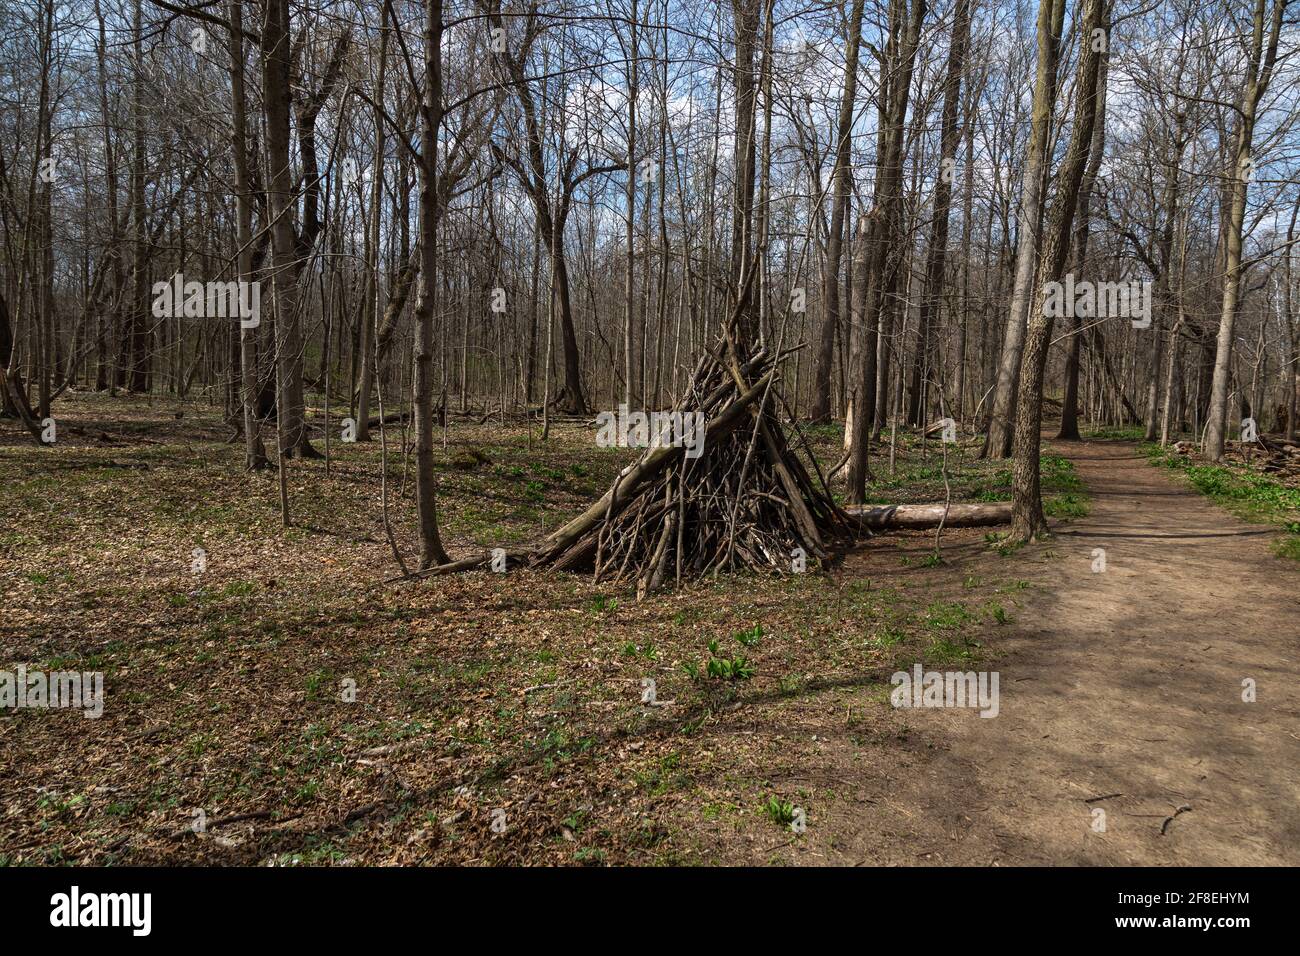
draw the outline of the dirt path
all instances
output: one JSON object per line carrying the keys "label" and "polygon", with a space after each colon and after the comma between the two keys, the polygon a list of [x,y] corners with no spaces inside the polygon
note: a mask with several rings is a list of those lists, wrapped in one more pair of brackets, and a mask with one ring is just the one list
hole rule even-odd
{"label": "dirt path", "polygon": [[[1242,523],[1142,459],[1133,444],[1108,442],[1058,444],[1054,450],[1073,460],[1091,498],[1090,516],[1062,528],[1053,540],[1015,555],[1015,574],[1032,582],[990,668],[1000,671],[1000,716],[983,720],[971,709],[893,711],[903,732],[905,756],[886,767],[857,753],[855,793],[823,822],[834,839],[809,841],[798,862],[992,864],[1300,864],[1300,570],[1270,553],[1268,529]],[[1257,702],[1242,702],[1245,678],[1256,681]],[[1092,572],[1095,548],[1105,549],[1106,571]],[[1094,809],[1105,810],[1105,831],[1094,830]],[[1165,826],[1178,807],[1191,807]]]}

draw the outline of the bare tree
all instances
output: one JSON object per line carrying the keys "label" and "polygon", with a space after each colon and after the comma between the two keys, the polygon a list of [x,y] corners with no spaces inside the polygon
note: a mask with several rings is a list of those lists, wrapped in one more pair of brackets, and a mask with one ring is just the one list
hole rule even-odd
{"label": "bare tree", "polygon": [[1242,273],[1242,233],[1245,216],[1248,183],[1253,173],[1252,144],[1259,105],[1273,77],[1287,0],[1274,0],[1270,19],[1266,0],[1255,0],[1251,31],[1247,52],[1245,80],[1238,109],[1235,143],[1231,167],[1225,171],[1230,197],[1224,228],[1226,242],[1222,301],[1207,426],[1203,448],[1206,458],[1216,461],[1222,457],[1226,439],[1229,383],[1235,321],[1239,310]]}

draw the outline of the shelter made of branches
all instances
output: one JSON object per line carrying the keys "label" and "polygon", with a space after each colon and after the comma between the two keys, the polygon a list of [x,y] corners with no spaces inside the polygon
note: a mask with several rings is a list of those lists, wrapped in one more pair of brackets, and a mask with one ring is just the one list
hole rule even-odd
{"label": "shelter made of branches", "polygon": [[746,569],[785,572],[828,558],[834,546],[857,536],[861,525],[836,505],[810,451],[806,458],[814,474],[789,444],[779,413],[785,406],[779,367],[783,355],[762,347],[747,357],[728,335],[703,356],[673,411],[678,414],[703,413],[703,452],[694,458],[666,435],[651,435],[651,444],[637,460],[623,469],[602,499],[552,534],[525,559],[530,566],[592,572],[597,580],[636,581],[639,596],[665,585],[723,570]]}

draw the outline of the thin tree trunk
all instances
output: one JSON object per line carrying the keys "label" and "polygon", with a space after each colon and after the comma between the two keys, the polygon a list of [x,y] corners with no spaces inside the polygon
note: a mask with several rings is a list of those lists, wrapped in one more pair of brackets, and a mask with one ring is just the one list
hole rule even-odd
{"label": "thin tree trunk", "polygon": [[[232,143],[237,208],[238,280],[244,282],[255,282],[253,274],[252,200],[249,183],[245,86],[245,57],[244,53],[241,0],[228,0],[231,49],[231,67],[233,132]],[[256,471],[268,468],[266,451],[262,440],[257,412],[257,326],[247,324],[241,320],[239,332],[240,386],[246,469]]]}
{"label": "thin tree trunk", "polygon": [[[372,296],[367,304],[371,317],[369,322],[362,319],[360,333],[360,384],[357,399],[356,441],[368,443],[371,439],[369,428],[369,407],[371,394],[381,357],[371,355],[379,333],[383,291],[380,280],[381,210],[383,196],[385,143],[383,114],[377,104],[374,113],[375,149],[372,168],[369,226],[371,257],[368,267]],[[387,7],[381,13],[379,57],[374,99],[376,104],[382,103],[384,98],[388,48]]]}
{"label": "thin tree trunk", "polygon": [[957,0],[945,80],[940,142],[941,172],[935,187],[934,214],[931,230],[918,324],[918,347],[914,357],[908,404],[908,419],[913,425],[924,426],[923,376],[928,368],[932,375],[935,365],[932,344],[932,329],[941,306],[946,261],[952,189],[952,181],[955,177],[955,157],[960,138],[957,121],[966,50],[968,42],[970,0]]}

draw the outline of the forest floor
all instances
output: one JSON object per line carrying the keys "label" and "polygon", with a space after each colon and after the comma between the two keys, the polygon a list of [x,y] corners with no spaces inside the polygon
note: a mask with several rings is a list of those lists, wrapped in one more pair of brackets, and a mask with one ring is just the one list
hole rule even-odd
{"label": "forest floor", "polygon": [[[1013,551],[982,530],[945,531],[939,560],[928,532],[874,537],[832,570],[778,578],[726,575],[637,603],[632,593],[579,576],[511,570],[384,585],[397,571],[380,519],[379,446],[332,443],[333,462],[291,462],[292,529],[281,529],[274,472],[248,475],[213,409],[200,403],[69,394],[56,407],[59,444],[38,449],[9,422],[0,422],[0,667],[104,672],[104,716],[34,709],[0,712],[0,863],[392,864],[397,863],[1294,863],[1300,860],[1296,563],[1272,552],[1273,529],[1240,523],[1124,441],[1061,445],[1044,454],[1045,487],[1058,534],[1045,543]],[[595,448],[592,430],[561,424],[543,446],[521,424],[453,424],[438,460],[440,516],[452,555],[536,539],[598,496],[633,451]],[[917,662],[927,669],[1000,672],[1000,716],[986,721],[973,710],[892,709],[890,675]],[[945,470],[936,444],[902,438],[894,471],[879,460],[872,494],[881,502],[943,500]],[[946,466],[955,501],[1004,500],[1010,479],[1002,463],[971,461],[969,445]],[[390,510],[398,542],[414,541],[410,467],[390,426]],[[831,428],[813,432],[821,460],[835,460],[840,434]],[[733,679],[709,678],[709,659],[726,659]],[[1244,679],[1257,682],[1258,702],[1241,702]],[[1105,548],[1106,571],[1093,573],[1094,549]],[[641,702],[650,679],[659,707]]]}

